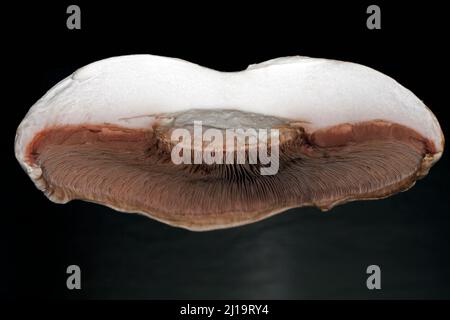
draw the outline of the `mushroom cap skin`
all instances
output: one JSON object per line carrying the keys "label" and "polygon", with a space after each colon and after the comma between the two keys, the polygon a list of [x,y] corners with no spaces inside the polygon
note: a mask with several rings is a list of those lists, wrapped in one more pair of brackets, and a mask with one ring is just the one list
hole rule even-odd
{"label": "mushroom cap skin", "polygon": [[[75,199],[101,203],[119,211],[140,213],[168,224],[194,230],[210,230],[240,225],[257,221],[292,207],[311,205],[327,210],[338,204],[353,200],[382,198],[407,189],[423,176],[441,156],[444,148],[444,137],[436,117],[414,94],[391,78],[368,67],[349,62],[296,56],[275,59],[249,66],[246,70],[237,72],[220,72],[178,59],[149,55],[131,55],[111,58],[88,64],[57,84],[33,105],[17,129],[15,144],[15,157],[35,184],[52,202],[63,203]],[[171,146],[167,134],[178,127],[190,128],[194,119],[214,128],[280,128],[280,170],[272,177],[253,176],[252,166],[232,166],[230,178],[226,165],[200,165],[201,174],[186,166],[178,167],[166,159]],[[127,181],[128,186],[120,185],[118,180]],[[235,182],[240,173],[244,181]]]}

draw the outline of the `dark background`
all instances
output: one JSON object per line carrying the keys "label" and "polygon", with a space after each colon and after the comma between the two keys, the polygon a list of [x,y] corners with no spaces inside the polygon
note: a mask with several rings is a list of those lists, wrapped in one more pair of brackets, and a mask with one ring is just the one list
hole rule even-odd
{"label": "dark background", "polygon": [[[200,233],[173,228],[141,216],[122,214],[98,205],[76,201],[63,205],[54,204],[38,191],[14,158],[13,147],[15,130],[31,105],[56,83],[80,67],[94,61],[112,56],[143,53],[177,57],[212,68],[227,71],[241,70],[250,64],[281,56],[302,55],[352,61],[372,67],[392,77],[411,90],[429,106],[439,119],[445,136],[448,132],[448,80],[440,75],[448,73],[448,50],[444,47],[448,39],[446,11],[440,5],[441,1],[416,4],[409,2],[393,4],[375,2],[381,7],[382,30],[366,29],[366,8],[371,2],[329,4],[296,2],[296,6],[275,2],[245,7],[225,1],[195,6],[173,3],[144,5],[130,2],[96,4],[78,1],[46,5],[39,3],[4,8],[2,18],[3,58],[2,151],[3,173],[0,239],[1,296],[9,298],[25,297],[75,299],[79,298],[212,299],[393,298],[450,298],[450,269],[449,160],[447,152],[425,178],[409,191],[384,200],[348,203],[325,214],[314,208],[295,209],[255,224],[231,229]],[[72,264],[80,265],[82,272],[82,291],[66,290],[66,267]],[[382,272],[382,290],[369,291],[366,287],[366,267],[372,264],[380,265]],[[81,8],[82,30],[66,29],[66,9],[69,4],[78,4]]]}

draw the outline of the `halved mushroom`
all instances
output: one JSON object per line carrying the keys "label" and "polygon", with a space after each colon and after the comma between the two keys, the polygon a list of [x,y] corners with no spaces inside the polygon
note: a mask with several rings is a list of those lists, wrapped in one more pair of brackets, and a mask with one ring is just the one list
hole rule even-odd
{"label": "halved mushroom", "polygon": [[[281,58],[254,65],[241,72],[219,72],[177,59],[146,55],[134,55],[106,59],[83,67],[48,91],[30,110],[18,128],[15,143],[16,157],[36,185],[52,201],[62,203],[77,199],[100,203],[120,211],[140,213],[169,224],[194,230],[209,230],[251,223],[292,207],[315,206],[327,210],[338,204],[353,200],[382,198],[407,189],[427,173],[443,152],[444,139],[438,122],[430,110],[411,92],[384,74],[354,63],[302,57]],[[275,146],[279,151],[276,175],[262,175],[259,169],[265,166],[259,159],[254,163],[175,164],[170,154],[176,144],[171,134],[181,127],[193,133],[194,121],[202,121],[202,125],[223,133],[232,128],[278,129],[279,139]],[[204,151],[206,147],[187,143],[185,152]],[[246,157],[255,148],[262,147],[245,142]],[[217,152],[227,152],[225,146]]]}

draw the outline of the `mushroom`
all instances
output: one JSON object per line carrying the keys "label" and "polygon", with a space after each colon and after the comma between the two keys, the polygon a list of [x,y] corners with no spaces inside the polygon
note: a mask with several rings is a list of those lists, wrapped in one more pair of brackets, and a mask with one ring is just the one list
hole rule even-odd
{"label": "mushroom", "polygon": [[[178,59],[148,55],[131,55],[106,59],[85,66],[57,84],[33,105],[17,129],[15,149],[16,158],[38,188],[53,202],[64,203],[76,199],[99,203],[123,212],[139,213],[168,224],[193,230],[209,230],[248,224],[294,207],[314,206],[326,211],[336,205],[355,200],[383,198],[408,189],[440,158],[444,147],[444,138],[438,122],[432,112],[410,91],[391,78],[370,68],[353,63],[297,56],[280,58],[254,65],[241,72],[220,72]],[[243,146],[245,156],[267,144],[269,155],[278,150],[275,174],[263,175],[259,169],[267,167],[259,158],[252,163],[174,163],[172,150],[181,140],[173,140],[173,134],[178,128],[194,132],[194,121],[200,121],[204,127],[223,133],[228,129],[251,128],[272,130],[279,133],[256,145],[246,141]],[[208,145],[184,141],[183,155],[205,151]],[[229,153],[226,142],[211,153]],[[231,150],[233,160],[239,150]]]}

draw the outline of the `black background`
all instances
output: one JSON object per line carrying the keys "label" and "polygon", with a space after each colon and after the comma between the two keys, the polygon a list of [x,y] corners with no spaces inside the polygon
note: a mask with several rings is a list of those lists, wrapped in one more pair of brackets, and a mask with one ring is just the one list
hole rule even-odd
{"label": "black background", "polygon": [[[409,191],[384,200],[350,203],[325,213],[313,208],[295,209],[258,223],[238,228],[200,233],[173,228],[141,216],[121,214],[102,206],[75,201],[65,205],[54,204],[38,191],[14,158],[13,149],[15,130],[31,105],[56,83],[80,67],[96,60],[119,55],[145,53],[176,57],[223,71],[241,70],[250,64],[281,56],[300,55],[346,60],[367,65],[392,77],[411,90],[429,106],[439,119],[445,135],[448,131],[448,80],[441,76],[448,72],[448,50],[444,47],[448,39],[445,11],[438,3],[379,3],[382,13],[382,30],[366,29],[366,8],[372,2],[348,3],[261,3],[246,7],[226,1],[200,5],[170,3],[145,5],[129,2],[96,4],[77,1],[81,8],[82,30],[67,30],[66,25],[68,1],[47,5],[37,3],[4,8],[2,21],[4,62],[2,115],[4,178],[0,228],[2,277],[0,285],[1,296],[9,298],[21,297],[73,299],[81,298],[212,299],[392,298],[450,298],[450,269],[449,160],[446,152],[426,178]],[[72,264],[80,265],[82,272],[82,291],[69,291],[66,287],[66,267]],[[366,287],[366,266],[378,264],[382,271],[382,290],[369,291]]]}

